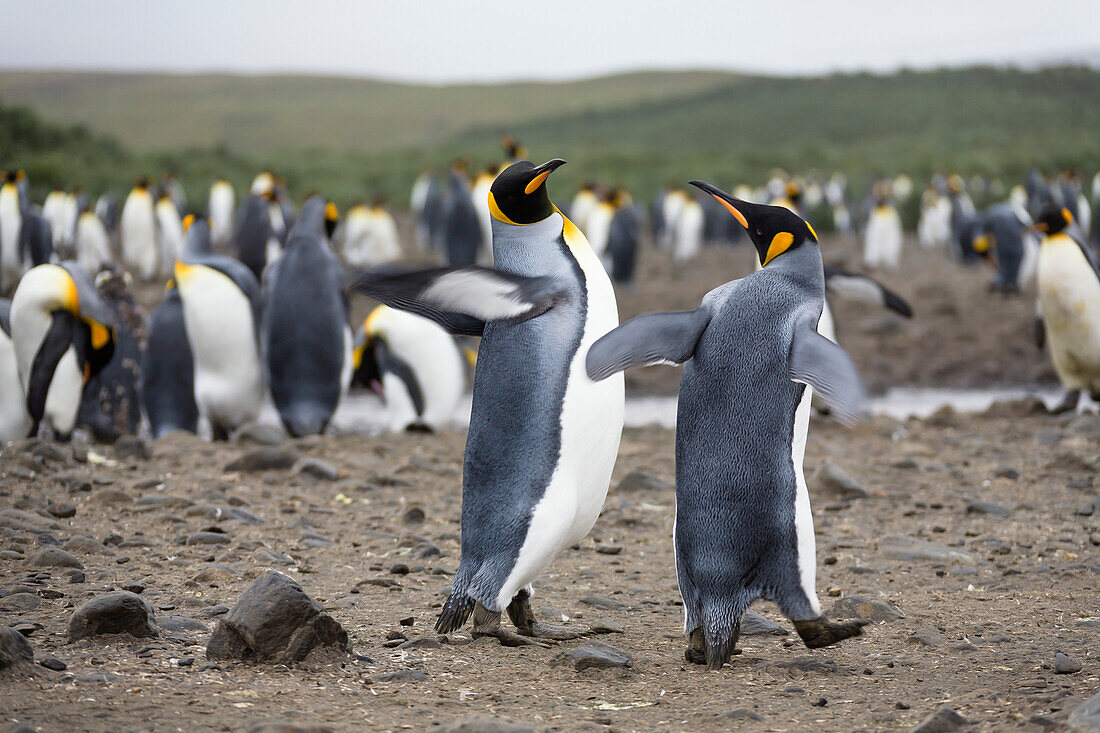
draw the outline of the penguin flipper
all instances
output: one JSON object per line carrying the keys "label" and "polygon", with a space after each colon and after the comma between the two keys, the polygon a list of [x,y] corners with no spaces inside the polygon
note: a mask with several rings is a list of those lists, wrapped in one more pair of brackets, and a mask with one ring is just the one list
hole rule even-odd
{"label": "penguin flipper", "polygon": [[380,372],[384,375],[387,371],[398,377],[405,386],[417,416],[422,418],[424,411],[424,401],[423,394],[415,374],[410,365],[395,354],[386,343],[384,339],[377,339],[375,346],[375,356]]}
{"label": "penguin flipper", "polygon": [[828,292],[845,298],[878,305],[894,311],[907,318],[912,318],[912,311],[908,303],[897,294],[871,277],[836,268],[825,268],[825,281]]}
{"label": "penguin flipper", "polygon": [[467,267],[412,270],[389,267],[376,268],[360,276],[354,284],[356,290],[387,305],[431,319],[453,334],[480,336],[487,321],[519,322],[537,317],[569,296],[557,279],[548,277],[526,277],[484,267]]}
{"label": "penguin flipper", "polygon": [[811,320],[806,319],[796,326],[789,356],[788,369],[790,377],[793,381],[807,384],[817,391],[844,424],[853,424],[865,414],[867,398],[858,370],[846,352],[836,344],[818,333]]}
{"label": "penguin flipper", "polygon": [[691,311],[649,314],[634,318],[600,338],[589,350],[586,359],[586,369],[590,378],[599,381],[630,367],[664,364],[669,365],[682,364],[692,357],[700,337],[710,321],[712,311],[705,305]]}

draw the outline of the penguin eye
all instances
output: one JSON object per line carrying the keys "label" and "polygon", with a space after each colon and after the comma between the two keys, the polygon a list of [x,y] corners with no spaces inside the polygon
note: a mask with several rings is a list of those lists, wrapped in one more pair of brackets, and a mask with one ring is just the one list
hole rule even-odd
{"label": "penguin eye", "polygon": [[757,228],[756,229],[756,234],[759,236],[763,236],[762,233],[761,229]]}

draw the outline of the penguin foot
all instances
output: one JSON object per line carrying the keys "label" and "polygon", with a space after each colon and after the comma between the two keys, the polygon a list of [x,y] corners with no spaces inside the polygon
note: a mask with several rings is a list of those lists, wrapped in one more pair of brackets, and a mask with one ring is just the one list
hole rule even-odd
{"label": "penguin foot", "polygon": [[503,647],[514,647],[534,645],[538,646],[549,647],[550,645],[544,642],[506,630],[501,627],[501,613],[490,611],[479,603],[474,606],[473,615],[472,638],[477,639],[484,637],[496,638]]}
{"label": "penguin foot", "polygon": [[1062,401],[1049,410],[1050,414],[1056,415],[1072,411],[1076,409],[1081,395],[1081,390],[1068,390],[1065,395]]}
{"label": "penguin foot", "polygon": [[520,634],[524,636],[554,641],[563,641],[577,639],[591,633],[591,629],[585,626],[563,626],[541,623],[536,621],[530,602],[530,593],[525,589],[521,589],[507,607],[508,616]]}
{"label": "penguin foot", "polygon": [[806,648],[815,649],[831,645],[848,638],[862,635],[862,627],[868,624],[868,620],[860,618],[838,623],[831,621],[822,614],[817,619],[792,621]]}

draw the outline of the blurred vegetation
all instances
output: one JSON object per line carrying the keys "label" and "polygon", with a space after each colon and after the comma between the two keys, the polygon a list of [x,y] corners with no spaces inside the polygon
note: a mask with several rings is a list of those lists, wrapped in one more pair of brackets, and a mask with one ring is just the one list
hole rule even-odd
{"label": "blurred vegetation", "polygon": [[133,177],[174,171],[199,207],[211,180],[222,174],[243,189],[258,169],[268,167],[282,174],[295,197],[319,190],[342,204],[377,194],[388,195],[395,207],[405,208],[412,181],[420,170],[467,156],[477,167],[501,157],[498,135],[507,130],[530,149],[533,160],[561,156],[570,162],[554,179],[559,199],[583,178],[627,187],[645,202],[660,185],[704,177],[724,186],[761,182],[774,167],[794,172],[846,173],[857,194],[874,176],[908,173],[920,188],[932,173],[952,171],[1017,182],[1031,165],[1049,172],[1073,167],[1090,174],[1100,166],[1100,72],[1072,66],[1032,72],[978,67],[885,75],[841,74],[820,78],[777,78],[705,72],[631,74],[574,82],[438,87],[342,78],[142,75],[14,72],[0,74],[0,96],[6,106],[0,107],[0,166],[25,168],[39,201],[52,186],[124,193]]}

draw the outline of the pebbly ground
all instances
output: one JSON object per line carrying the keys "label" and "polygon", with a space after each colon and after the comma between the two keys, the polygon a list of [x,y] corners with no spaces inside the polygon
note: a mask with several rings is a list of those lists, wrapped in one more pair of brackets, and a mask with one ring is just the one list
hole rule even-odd
{"label": "pebbly ground", "polygon": [[[487,715],[539,730],[877,730],[910,727],[945,706],[985,730],[1061,730],[1069,711],[1100,688],[1100,482],[1100,418],[1036,415],[1028,403],[997,405],[987,415],[963,416],[944,411],[923,422],[877,418],[852,430],[815,419],[806,456],[818,536],[819,592],[837,617],[856,612],[878,619],[862,637],[825,650],[807,651],[767,603],[756,607],[789,633],[742,637],[743,653],[718,673],[686,664],[670,537],[673,518],[673,433],[662,429],[627,430],[604,512],[589,538],[559,557],[536,587],[535,612],[603,629],[595,639],[630,654],[629,666],[578,670],[560,655],[593,643],[590,638],[542,647],[506,648],[462,632],[440,639],[431,628],[457,563],[462,435],[322,436],[278,445],[283,468],[254,471],[226,467],[258,449],[252,443],[215,445],[177,434],[141,447],[16,445],[0,454],[0,621],[22,626],[39,661],[58,660],[0,674],[2,719],[46,730],[244,730],[261,718],[326,725],[333,730],[428,730]],[[203,647],[220,614],[267,568],[291,575],[348,630],[354,653],[342,661],[306,661],[293,667],[206,660]],[[96,636],[70,643],[66,629],[74,606],[109,589],[135,590],[154,606],[159,637]],[[83,569],[36,565],[31,557],[57,541]]]}

